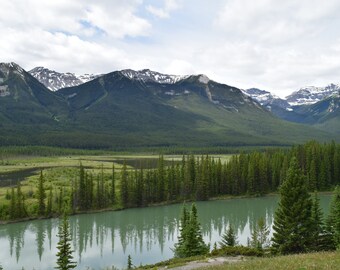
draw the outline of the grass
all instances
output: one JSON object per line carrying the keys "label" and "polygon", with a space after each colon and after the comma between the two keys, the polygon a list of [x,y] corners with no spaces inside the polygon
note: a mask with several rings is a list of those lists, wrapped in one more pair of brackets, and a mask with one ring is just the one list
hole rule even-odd
{"label": "grass", "polygon": [[335,270],[340,269],[340,251],[335,252],[320,252],[316,253],[300,254],[267,258],[251,258],[239,263],[231,264],[227,264],[218,266],[203,268],[205,269],[228,270],[282,270],[320,270],[324,269],[331,270]]}

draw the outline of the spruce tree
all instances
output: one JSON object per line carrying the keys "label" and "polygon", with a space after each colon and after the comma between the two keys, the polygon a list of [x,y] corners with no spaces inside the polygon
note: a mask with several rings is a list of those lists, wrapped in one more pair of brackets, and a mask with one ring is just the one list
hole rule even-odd
{"label": "spruce tree", "polygon": [[190,218],[189,213],[185,206],[183,206],[180,222],[179,226],[180,226],[179,230],[180,234],[178,238],[178,243],[175,244],[175,250],[174,248],[175,257],[181,257],[179,258],[186,257],[185,244],[185,242],[187,238],[187,232]]}
{"label": "spruce tree", "polygon": [[125,209],[128,206],[129,202],[129,194],[128,179],[128,175],[127,170],[126,163],[124,162],[121,173],[121,186],[120,190],[121,200],[122,205]]}
{"label": "spruce tree", "polygon": [[186,247],[187,253],[188,256],[192,256],[201,255],[205,254],[209,252],[209,246],[204,243],[200,225],[198,221],[197,209],[195,204],[192,204],[192,206],[190,216],[190,220],[187,235]]}
{"label": "spruce tree", "polygon": [[329,215],[327,219],[327,231],[331,234],[333,242],[334,247],[335,247],[340,250],[340,186],[337,186],[334,193],[333,198],[331,202],[330,211]]}
{"label": "spruce tree", "polygon": [[17,214],[16,201],[16,197],[14,189],[14,187],[12,187],[11,190],[11,196],[10,205],[10,209],[9,214],[10,212],[10,218],[13,219],[17,218]]}
{"label": "spruce tree", "polygon": [[229,222],[229,226],[225,233],[222,235],[222,239],[219,244],[220,244],[221,248],[225,247],[226,246],[235,246],[237,243],[237,237],[234,230]]}
{"label": "spruce tree", "polygon": [[182,214],[181,221],[181,226],[179,240],[177,244],[175,244],[175,257],[188,257],[205,254],[209,252],[209,246],[204,243],[201,230],[200,225],[198,221],[197,209],[194,203],[191,209],[190,216],[188,212],[184,207]]}
{"label": "spruce tree", "polygon": [[312,202],[305,183],[305,180],[299,167],[295,157],[290,161],[290,166],[287,172],[287,176],[280,189],[280,200],[278,208],[275,213],[275,216],[273,228],[274,232],[272,237],[274,251],[282,254],[297,253],[305,252],[309,250],[313,241],[311,231],[311,210]]}
{"label": "spruce tree", "polygon": [[38,200],[38,214],[39,216],[43,216],[45,213],[45,207],[46,209],[45,201],[46,195],[44,187],[44,180],[42,171],[41,170],[40,175],[38,182],[37,198]]}
{"label": "spruce tree", "polygon": [[46,214],[49,218],[52,214],[52,209],[53,199],[52,188],[51,186],[49,193],[47,203],[46,212]]}
{"label": "spruce tree", "polygon": [[111,203],[114,204],[115,204],[116,200],[115,195],[115,168],[113,163],[112,167],[112,171],[111,186]]}
{"label": "spruce tree", "polygon": [[77,266],[75,262],[72,261],[73,257],[72,254],[73,250],[71,248],[71,238],[70,233],[69,222],[66,213],[64,213],[63,218],[60,222],[57,235],[59,239],[57,246],[58,251],[57,256],[57,265],[56,269],[62,270],[66,270],[75,268]]}
{"label": "spruce tree", "polygon": [[317,195],[317,192],[315,192],[314,195],[312,206],[311,216],[312,222],[311,230],[312,236],[314,240],[312,244],[312,250],[316,251],[327,250],[332,249],[331,239],[329,234],[325,231],[325,228],[323,220],[323,214],[320,207],[320,201]]}
{"label": "spruce tree", "polygon": [[268,237],[270,232],[265,220],[262,216],[257,222],[254,227],[251,233],[251,238],[249,242],[249,245],[254,248],[256,248],[262,250],[263,248],[268,246]]}
{"label": "spruce tree", "polygon": [[127,268],[129,270],[133,268],[132,260],[131,255],[128,255]]}

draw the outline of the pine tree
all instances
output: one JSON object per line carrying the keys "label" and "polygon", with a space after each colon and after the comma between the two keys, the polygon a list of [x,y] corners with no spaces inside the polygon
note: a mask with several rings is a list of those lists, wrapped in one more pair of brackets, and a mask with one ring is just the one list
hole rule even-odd
{"label": "pine tree", "polygon": [[115,195],[115,168],[113,163],[112,167],[112,171],[111,186],[111,203],[114,204],[115,204],[116,200]]}
{"label": "pine tree", "polygon": [[15,197],[14,187],[12,187],[11,189],[11,193],[10,210],[10,218],[13,219],[17,218],[17,214],[16,201],[16,195]]}
{"label": "pine tree", "polygon": [[174,252],[176,257],[189,257],[193,256],[206,254],[209,250],[209,246],[204,243],[200,226],[197,215],[197,210],[195,204],[193,204],[191,209],[190,216],[184,207],[183,212],[181,219],[181,225],[179,241],[175,246]]}
{"label": "pine tree", "polygon": [[233,246],[237,245],[237,237],[235,232],[230,223],[229,222],[229,226],[225,233],[222,235],[222,239],[220,243],[219,243],[221,247],[222,248],[226,246]]}
{"label": "pine tree", "polygon": [[57,256],[57,265],[56,269],[62,270],[66,270],[75,268],[77,266],[75,262],[72,261],[73,258],[72,253],[73,252],[71,248],[71,238],[70,233],[69,222],[66,214],[64,212],[63,218],[60,222],[57,235],[59,239],[57,246],[58,251]]}
{"label": "pine tree", "polygon": [[312,236],[314,240],[313,243],[312,250],[318,251],[323,250],[325,249],[324,244],[324,243],[326,239],[326,234],[324,228],[323,219],[323,215],[320,206],[319,199],[317,195],[317,192],[314,192],[314,196],[311,211],[311,215],[312,223],[311,230]]}
{"label": "pine tree", "polygon": [[133,268],[132,260],[131,255],[128,255],[127,268],[129,270]]}
{"label": "pine tree", "polygon": [[261,249],[268,246],[268,237],[270,232],[265,220],[262,216],[257,222],[253,229],[251,234],[251,238],[249,242],[250,246],[254,248]]}
{"label": "pine tree", "polygon": [[275,213],[274,225],[273,226],[274,231],[272,240],[273,242],[273,247],[274,251],[282,254],[297,253],[308,251],[312,241],[313,241],[311,233],[311,209],[312,203],[306,186],[305,181],[297,162],[296,158],[292,158],[287,174],[286,178],[280,189],[280,200],[278,208]]}
{"label": "pine tree", "polygon": [[338,249],[340,249],[340,186],[336,186],[330,208],[330,212],[328,217],[327,220],[327,231],[331,234],[333,241],[333,245]]}
{"label": "pine tree", "polygon": [[45,210],[46,206],[45,203],[46,195],[44,187],[44,180],[42,171],[41,170],[38,184],[37,198],[38,200],[38,214],[39,216],[43,216],[45,214]]}
{"label": "pine tree", "polygon": [[124,162],[121,173],[121,189],[120,187],[121,201],[122,205],[125,209],[128,206],[129,202],[129,195],[128,178],[127,180],[128,176],[127,170],[126,163]]}
{"label": "pine tree", "polygon": [[47,204],[46,210],[46,214],[48,217],[52,215],[52,207],[53,199],[52,188],[51,186],[49,193]]}
{"label": "pine tree", "polygon": [[25,206],[25,198],[21,190],[21,186],[20,181],[17,186],[16,199],[16,210],[17,218],[22,218],[27,216],[27,214]]}
{"label": "pine tree", "polygon": [[182,212],[180,220],[180,226],[179,230],[180,234],[178,238],[178,243],[175,244],[175,250],[174,248],[175,256],[176,257],[185,257],[186,253],[185,248],[185,242],[187,238],[187,231],[189,224],[189,222],[190,218],[189,213],[185,206],[183,206]]}

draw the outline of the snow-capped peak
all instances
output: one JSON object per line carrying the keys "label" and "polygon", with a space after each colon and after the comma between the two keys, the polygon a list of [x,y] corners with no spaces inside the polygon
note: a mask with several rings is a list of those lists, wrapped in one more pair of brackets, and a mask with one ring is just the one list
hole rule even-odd
{"label": "snow-capped peak", "polygon": [[11,63],[0,63],[0,70],[3,74],[4,73],[7,77],[10,71],[11,70],[22,76],[23,76],[24,72],[24,70],[17,64],[13,62],[9,62]]}
{"label": "snow-capped peak", "polygon": [[297,105],[304,105],[313,104],[318,102],[334,94],[339,93],[340,89],[340,86],[336,84],[330,84],[324,87],[318,87],[312,86],[304,87],[294,92],[288,96],[287,95],[286,99],[292,106]]}
{"label": "snow-capped peak", "polygon": [[270,110],[271,110],[272,105],[273,105],[289,110],[290,106],[285,100],[267,91],[255,88],[249,88],[251,89],[242,90],[244,94],[250,97],[255,100],[263,106],[264,106]]}
{"label": "snow-capped peak", "polygon": [[48,88],[53,91],[56,91],[62,88],[69,87],[77,86],[84,83],[94,79],[100,76],[100,75],[87,74],[81,75],[77,75],[73,73],[68,72],[66,73],[62,73],[42,67],[36,67],[29,71],[30,74],[37,79]]}
{"label": "snow-capped peak", "polygon": [[155,82],[165,84],[173,84],[179,81],[189,77],[190,76],[172,75],[164,74],[146,69],[136,71],[129,69],[125,69],[127,70],[122,70],[121,73],[127,78],[139,80],[145,82]]}

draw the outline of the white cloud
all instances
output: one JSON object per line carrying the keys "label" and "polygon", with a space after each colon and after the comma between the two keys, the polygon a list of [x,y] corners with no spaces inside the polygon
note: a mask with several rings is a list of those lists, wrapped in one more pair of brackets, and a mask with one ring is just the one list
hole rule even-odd
{"label": "white cloud", "polygon": [[164,7],[162,8],[157,7],[150,5],[149,5],[145,8],[152,14],[160,18],[169,18],[171,12],[176,10],[180,8],[180,4],[175,0],[164,0]]}
{"label": "white cloud", "polygon": [[187,75],[191,74],[196,73],[196,71],[193,67],[192,64],[184,60],[176,59],[175,59],[170,62],[170,64],[165,68],[164,72],[171,74],[182,75]]}
{"label": "white cloud", "polygon": [[136,9],[141,5],[142,1],[132,0],[124,0],[126,1],[113,0],[99,1],[95,2],[87,0],[74,0],[70,1],[66,0],[51,1],[35,0],[28,0],[24,6],[21,0],[14,0],[10,1],[5,1],[0,10],[0,24],[4,27],[11,27],[21,31],[29,31],[33,28],[37,28],[52,32],[65,32],[78,35],[89,35],[89,28],[92,27],[100,29],[110,36],[117,38],[122,38],[126,36],[147,36],[152,26],[147,20],[135,15]]}
{"label": "white cloud", "polygon": [[[0,12],[0,62],[16,61],[27,69],[40,65],[63,72],[90,73],[100,73],[129,68],[137,69],[148,68],[158,71],[176,74],[204,73],[212,79],[242,88],[257,87],[273,91],[278,95],[283,96],[305,85],[324,85],[332,82],[340,83],[340,18],[337,14],[340,9],[340,0],[303,0],[299,1],[291,0],[284,1],[274,0],[237,0],[220,1],[187,0],[161,0],[103,0],[99,1],[81,0],[61,0],[55,1],[27,0],[24,6],[21,0],[2,1]],[[175,16],[171,16],[173,11],[180,10]],[[168,20],[156,20],[153,16]]]}

